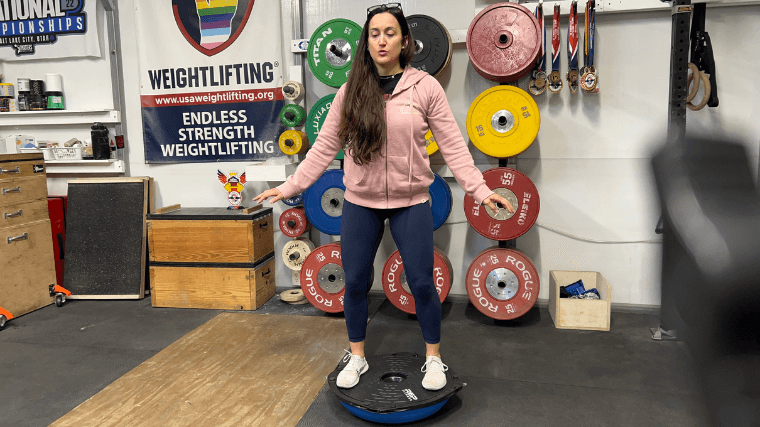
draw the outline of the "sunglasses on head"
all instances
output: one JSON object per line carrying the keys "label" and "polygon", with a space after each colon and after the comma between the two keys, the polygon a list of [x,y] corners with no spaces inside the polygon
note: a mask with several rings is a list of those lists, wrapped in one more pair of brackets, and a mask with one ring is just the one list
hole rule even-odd
{"label": "sunglasses on head", "polygon": [[385,3],[387,4],[383,4],[370,7],[367,10],[367,14],[368,16],[373,13],[379,13],[384,12],[391,9],[397,9],[401,10],[401,4],[399,3]]}

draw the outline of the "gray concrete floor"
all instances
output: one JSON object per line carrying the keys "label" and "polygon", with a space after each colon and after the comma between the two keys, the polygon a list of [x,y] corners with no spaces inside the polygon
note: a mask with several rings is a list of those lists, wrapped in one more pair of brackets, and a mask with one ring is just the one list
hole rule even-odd
{"label": "gray concrete floor", "polygon": [[[707,418],[684,344],[676,341],[652,341],[648,328],[659,324],[656,316],[613,312],[611,332],[555,330],[547,310],[535,308],[517,321],[497,322],[484,316],[462,298],[443,304],[442,357],[468,385],[437,414],[414,424],[422,425],[481,426],[520,425],[562,426],[708,426]],[[0,333],[0,426],[47,426],[127,372],[218,314],[219,310],[152,308],[148,297],[140,301],[68,301],[64,307],[49,306],[10,321]],[[416,319],[394,308],[382,295],[371,294],[367,346],[368,355],[407,351],[424,353],[424,345]],[[371,425],[349,414],[324,386],[298,425],[303,426],[340,426]],[[330,316],[308,305],[292,306],[282,303],[276,296],[254,313]]]}

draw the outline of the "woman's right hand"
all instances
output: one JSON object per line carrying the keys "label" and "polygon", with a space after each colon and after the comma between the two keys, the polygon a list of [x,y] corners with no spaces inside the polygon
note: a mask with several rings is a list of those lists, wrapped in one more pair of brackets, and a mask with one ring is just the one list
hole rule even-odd
{"label": "woman's right hand", "polygon": [[281,192],[277,188],[273,188],[265,191],[253,198],[253,201],[260,204],[271,197],[274,198],[268,203],[272,204],[284,198]]}

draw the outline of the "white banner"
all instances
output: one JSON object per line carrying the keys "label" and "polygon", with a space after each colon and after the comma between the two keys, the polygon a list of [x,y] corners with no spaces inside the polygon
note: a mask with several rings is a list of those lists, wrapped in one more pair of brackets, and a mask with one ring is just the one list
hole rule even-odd
{"label": "white banner", "polygon": [[199,162],[257,160],[283,155],[278,145],[278,137],[285,129],[279,120],[279,113],[283,106],[283,56],[281,42],[280,0],[135,0],[143,120],[146,162]]}
{"label": "white banner", "polygon": [[98,0],[0,0],[0,61],[10,61],[67,58],[101,57],[101,53],[96,13],[98,6]]}

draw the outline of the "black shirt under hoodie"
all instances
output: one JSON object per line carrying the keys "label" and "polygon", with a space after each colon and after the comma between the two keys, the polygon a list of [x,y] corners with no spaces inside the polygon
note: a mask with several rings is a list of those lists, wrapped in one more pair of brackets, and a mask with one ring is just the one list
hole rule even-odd
{"label": "black shirt under hoodie", "polygon": [[386,101],[390,97],[401,78],[403,72],[397,74],[389,76],[379,76],[381,88],[385,96]]}

